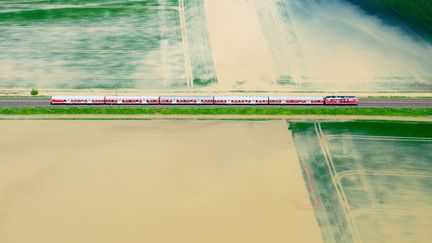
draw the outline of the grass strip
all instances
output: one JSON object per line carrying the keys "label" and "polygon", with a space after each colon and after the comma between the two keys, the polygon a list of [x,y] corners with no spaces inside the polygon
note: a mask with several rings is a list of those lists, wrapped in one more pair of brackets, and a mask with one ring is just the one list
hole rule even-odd
{"label": "grass strip", "polygon": [[0,108],[0,114],[5,115],[30,115],[49,114],[53,115],[74,114],[86,114],[129,115],[191,115],[355,115],[378,116],[399,116],[422,117],[432,116],[432,108],[357,108],[353,107],[341,108],[276,108],[266,107],[264,108],[252,107],[167,107],[162,108],[160,107],[111,107],[113,108],[105,107],[55,107],[53,108]]}
{"label": "grass strip", "polygon": [[[432,96],[368,96],[364,98],[382,99],[432,99]],[[361,95],[360,98],[362,98]]]}

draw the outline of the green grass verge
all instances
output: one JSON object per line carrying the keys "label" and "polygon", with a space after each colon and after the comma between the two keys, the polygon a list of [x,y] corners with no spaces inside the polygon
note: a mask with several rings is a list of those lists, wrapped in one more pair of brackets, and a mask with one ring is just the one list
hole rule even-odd
{"label": "green grass verge", "polygon": [[50,98],[53,96],[40,95],[32,96],[28,95],[30,96],[26,96],[16,95],[17,96],[11,95],[0,95],[0,99],[5,98]]}
{"label": "green grass verge", "polygon": [[[416,98],[421,99],[432,99],[432,96],[366,96],[368,97],[363,97],[366,98],[383,99],[412,99]],[[362,98],[361,95],[360,98]]]}
{"label": "green grass verge", "polygon": [[168,115],[357,115],[380,116],[404,116],[421,117],[432,116],[432,108],[418,108],[414,109],[402,108],[321,108],[263,108],[249,107],[245,108],[241,107],[217,107],[213,108],[205,107],[200,108],[180,107],[167,108],[151,107],[121,108],[117,107],[112,108],[102,107],[72,107],[62,108],[0,108],[0,114],[7,115],[26,115],[49,114],[57,115],[58,114],[98,114],[121,115],[125,115],[146,114],[151,115],[155,114]]}

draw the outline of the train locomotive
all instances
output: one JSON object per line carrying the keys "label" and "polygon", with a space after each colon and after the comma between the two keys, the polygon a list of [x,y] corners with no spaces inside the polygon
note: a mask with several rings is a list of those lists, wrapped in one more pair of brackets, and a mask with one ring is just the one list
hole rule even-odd
{"label": "train locomotive", "polygon": [[355,96],[53,96],[51,99],[51,105],[134,105],[215,105],[270,105],[268,106],[277,105],[328,105],[350,105],[354,106],[359,104],[359,99]]}

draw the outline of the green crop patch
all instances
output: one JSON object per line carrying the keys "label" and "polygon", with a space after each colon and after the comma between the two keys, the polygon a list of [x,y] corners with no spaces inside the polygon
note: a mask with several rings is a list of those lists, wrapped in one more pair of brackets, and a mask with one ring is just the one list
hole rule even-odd
{"label": "green crop patch", "polygon": [[411,1],[389,0],[381,0],[382,4],[383,4],[407,21],[423,31],[427,31],[430,34],[432,34],[432,2],[428,0],[415,0]]}
{"label": "green crop patch", "polygon": [[290,128],[293,132],[294,139],[303,168],[304,176],[317,217],[321,227],[325,242],[425,242],[432,237],[428,224],[432,219],[432,153],[432,123],[370,122],[305,122],[303,123],[291,123]]}
{"label": "green crop patch", "polygon": [[168,88],[187,88],[185,77],[185,61],[182,46],[183,40],[178,1],[174,0],[158,1],[154,0],[140,1],[97,1],[62,1],[0,2],[0,71],[0,87],[6,89],[18,87],[24,88],[39,87],[59,89],[81,89],[100,88],[104,89],[137,88],[163,89]]}

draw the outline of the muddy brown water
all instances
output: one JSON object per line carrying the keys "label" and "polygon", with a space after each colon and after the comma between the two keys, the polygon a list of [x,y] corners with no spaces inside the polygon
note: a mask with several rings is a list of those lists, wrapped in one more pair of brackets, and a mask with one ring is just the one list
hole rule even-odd
{"label": "muddy brown water", "polygon": [[321,236],[308,196],[291,136],[285,121],[119,121],[39,121],[31,120],[9,121],[0,121],[0,155],[0,242],[18,243],[79,242],[104,243],[117,242],[321,242]]}

